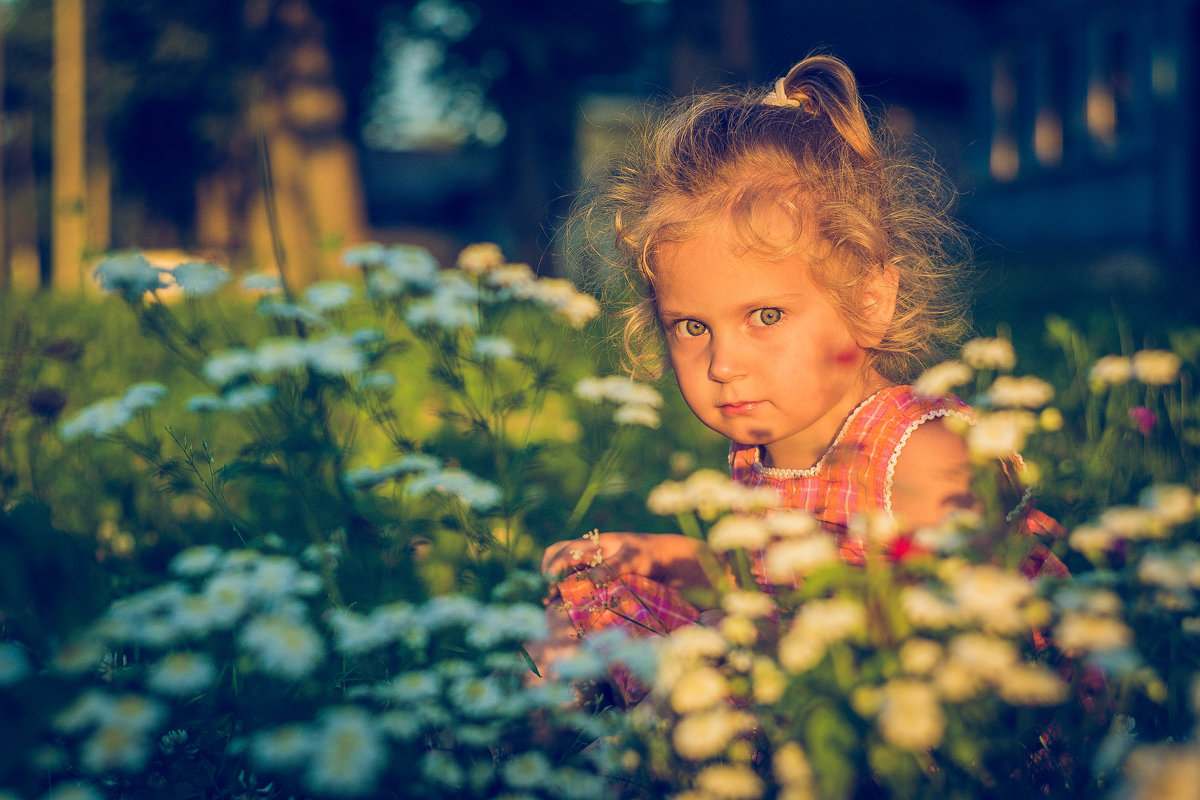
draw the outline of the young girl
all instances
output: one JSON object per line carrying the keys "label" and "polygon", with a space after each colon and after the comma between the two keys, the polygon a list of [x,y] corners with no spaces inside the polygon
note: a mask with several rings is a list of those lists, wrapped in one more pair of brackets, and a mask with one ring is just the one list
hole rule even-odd
{"label": "young girl", "polygon": [[[948,420],[969,418],[969,408],[953,397],[923,398],[904,383],[922,368],[946,355],[968,329],[961,265],[947,255],[962,239],[936,199],[936,177],[884,153],[867,120],[852,72],[837,58],[813,55],[797,64],[767,94],[723,92],[692,97],[670,111],[648,138],[643,153],[617,173],[587,216],[613,227],[621,268],[638,297],[626,314],[626,346],[637,367],[653,370],[662,344],[685,401],[702,423],[731,439],[731,476],[745,485],[774,487],[790,507],[809,510],[839,539],[847,559],[861,560],[863,548],[849,533],[854,516],[870,512],[889,514],[902,531],[933,524],[955,509],[973,506],[966,444]],[[593,540],[560,543],[547,549],[542,570],[562,579],[548,611],[552,632],[534,654],[549,662],[575,644],[581,632],[614,625],[642,635],[648,629],[664,631],[695,620],[700,614],[679,592],[706,583],[704,543],[684,536],[606,533]],[[589,563],[598,547],[604,562]]]}

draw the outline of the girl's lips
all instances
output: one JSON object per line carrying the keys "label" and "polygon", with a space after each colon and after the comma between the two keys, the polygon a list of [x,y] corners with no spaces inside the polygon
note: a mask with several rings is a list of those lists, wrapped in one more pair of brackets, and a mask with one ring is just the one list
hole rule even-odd
{"label": "girl's lips", "polygon": [[722,414],[726,416],[739,416],[751,413],[760,403],[760,401],[746,401],[748,402],[729,403],[720,405],[719,408]]}

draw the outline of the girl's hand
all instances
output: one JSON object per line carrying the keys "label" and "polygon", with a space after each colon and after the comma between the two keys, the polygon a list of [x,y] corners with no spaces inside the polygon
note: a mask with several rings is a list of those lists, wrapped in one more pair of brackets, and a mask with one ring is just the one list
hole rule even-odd
{"label": "girl's hand", "polygon": [[633,573],[659,582],[676,589],[711,588],[713,583],[703,565],[718,565],[717,558],[705,542],[678,534],[650,534],[623,532],[606,532],[579,539],[556,543],[546,549],[542,562],[542,572],[553,579],[586,570],[594,581],[608,581],[621,574]]}

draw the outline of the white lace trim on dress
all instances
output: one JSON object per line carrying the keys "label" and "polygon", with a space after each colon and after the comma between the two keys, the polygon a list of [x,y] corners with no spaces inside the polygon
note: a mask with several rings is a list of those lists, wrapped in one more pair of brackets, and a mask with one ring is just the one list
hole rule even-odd
{"label": "white lace trim on dress", "polygon": [[754,472],[770,477],[783,479],[794,478],[807,478],[815,476],[823,466],[828,457],[838,446],[848,431],[853,421],[862,410],[877,397],[880,392],[875,392],[860,403],[844,420],[834,440],[811,467],[799,469],[770,467],[764,466],[761,462],[761,447],[756,448],[755,458],[751,465]]}

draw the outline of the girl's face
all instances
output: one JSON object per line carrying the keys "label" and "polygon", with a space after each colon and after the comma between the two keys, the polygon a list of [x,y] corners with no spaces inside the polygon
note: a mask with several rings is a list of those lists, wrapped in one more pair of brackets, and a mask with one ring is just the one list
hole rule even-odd
{"label": "girl's face", "polygon": [[692,239],[660,247],[658,261],[657,302],[672,365],[685,402],[704,424],[740,444],[763,445],[766,466],[801,469],[810,467],[828,447],[846,417],[863,400],[889,383],[866,365],[866,350],[850,333],[829,299],[809,278],[809,257],[800,255],[773,262],[732,252],[724,225],[714,225]]}

